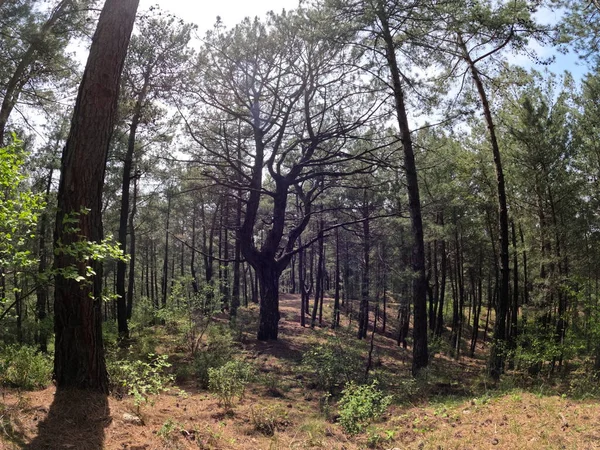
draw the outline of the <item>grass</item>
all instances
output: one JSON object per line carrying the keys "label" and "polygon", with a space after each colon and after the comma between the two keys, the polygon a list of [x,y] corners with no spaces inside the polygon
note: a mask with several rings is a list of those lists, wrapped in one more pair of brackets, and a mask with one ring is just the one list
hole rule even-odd
{"label": "grass", "polygon": [[[434,449],[600,449],[600,404],[592,398],[587,399],[584,374],[573,390],[574,378],[534,378],[518,374],[508,374],[498,386],[492,386],[484,376],[484,355],[487,349],[479,347],[475,358],[462,357],[457,361],[442,352],[436,355],[428,369],[416,381],[410,377],[410,352],[396,346],[393,335],[377,336],[374,370],[382,388],[394,396],[393,404],[384,415],[359,435],[347,435],[337,421],[337,394],[324,401],[324,392],[305,387],[315,382],[302,366],[302,355],[316,344],[324,344],[332,333],[327,319],[322,328],[301,328],[298,322],[298,299],[292,296],[281,296],[282,316],[279,341],[266,343],[253,340],[257,309],[244,310],[236,356],[255,366],[258,376],[248,386],[244,398],[236,403],[233,411],[225,411],[216,397],[198,386],[192,371],[182,369],[192,362],[177,338],[154,326],[133,343],[132,354],[139,355],[150,349],[170,355],[171,370],[178,375],[176,388],[153,398],[153,406],[145,411],[143,426],[126,422],[123,415],[131,410],[132,398],[111,396],[104,402],[74,393],[57,396],[54,386],[31,393],[5,389],[0,397],[0,448],[9,450],[22,448],[125,449],[309,449],[313,448],[354,450],[371,448]],[[340,332],[342,345],[358,347],[353,334]],[[388,324],[392,331],[395,325],[391,319]],[[227,317],[216,318],[225,324]]]}

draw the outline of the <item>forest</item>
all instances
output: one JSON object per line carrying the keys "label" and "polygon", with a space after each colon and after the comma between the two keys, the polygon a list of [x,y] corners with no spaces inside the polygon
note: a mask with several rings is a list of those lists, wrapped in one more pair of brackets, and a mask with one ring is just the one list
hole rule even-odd
{"label": "forest", "polygon": [[600,2],[589,0],[301,0],[297,7],[226,25],[219,17],[209,32],[159,6],[142,7],[139,0],[0,0],[0,449],[366,449],[600,449],[600,67]]}

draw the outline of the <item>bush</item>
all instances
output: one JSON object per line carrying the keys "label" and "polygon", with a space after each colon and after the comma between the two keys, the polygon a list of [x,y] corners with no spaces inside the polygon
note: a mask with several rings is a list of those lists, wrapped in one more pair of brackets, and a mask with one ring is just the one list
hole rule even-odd
{"label": "bush", "polygon": [[384,395],[384,393],[377,388],[377,382],[375,381],[370,385],[364,385],[358,386],[352,382],[347,384],[345,388],[342,392],[342,397],[339,402],[339,422],[346,432],[350,434],[357,434],[361,432],[374,420],[381,416],[386,410],[391,403],[392,397]]}
{"label": "bush", "polygon": [[133,396],[138,415],[142,404],[149,403],[149,395],[156,395],[169,390],[168,386],[173,380],[173,376],[165,373],[166,369],[171,366],[167,360],[167,355],[155,355],[149,354],[150,362],[146,362],[139,360],[132,361],[126,360],[115,361],[108,364],[109,373],[113,386],[126,388],[128,394]]}
{"label": "bush", "polygon": [[248,364],[242,361],[236,360],[232,360],[218,368],[211,368],[208,370],[209,378],[209,387],[210,391],[216,394],[219,399],[220,404],[227,409],[232,409],[234,397],[238,397],[241,400],[245,391],[245,388],[252,376],[252,367]]}
{"label": "bush", "polygon": [[31,390],[39,388],[43,388],[50,384],[52,372],[52,363],[49,357],[40,353],[33,347],[27,346],[11,345],[0,350],[0,384],[27,390]]}
{"label": "bush", "polygon": [[251,408],[251,420],[255,431],[267,436],[273,436],[277,430],[282,430],[291,424],[290,423],[287,411],[280,409],[282,408],[271,406],[266,406],[262,407],[260,405],[257,409]]}
{"label": "bush", "polygon": [[219,368],[232,360],[235,352],[235,344],[229,330],[218,326],[210,326],[206,333],[206,344],[201,351],[196,354],[193,365],[195,374],[199,385],[203,388],[209,387],[209,370]]}
{"label": "bush", "polygon": [[314,382],[318,388],[331,393],[338,387],[343,385],[351,381],[358,381],[358,379],[364,372],[363,363],[359,351],[355,348],[344,347],[338,338],[331,338],[324,344],[315,346],[304,354],[302,362],[307,370],[314,378]]}

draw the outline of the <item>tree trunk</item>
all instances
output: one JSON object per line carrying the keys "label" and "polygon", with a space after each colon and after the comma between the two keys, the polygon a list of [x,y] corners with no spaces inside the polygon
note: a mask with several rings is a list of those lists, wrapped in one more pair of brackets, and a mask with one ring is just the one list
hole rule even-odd
{"label": "tree trunk", "polygon": [[[42,279],[46,272],[48,264],[48,259],[46,245],[46,238],[48,227],[48,213],[45,209],[41,215],[40,221],[39,238],[39,249],[38,254],[39,258],[38,271],[39,280],[37,281],[36,294],[36,312],[38,324],[38,328],[36,334],[36,342],[41,352],[46,353],[47,351],[48,333],[44,323],[47,316],[47,306],[49,297],[48,288],[48,284],[42,281]],[[54,170],[51,168],[48,175],[48,179],[45,194],[45,201],[48,202],[52,181],[53,174]]]}
{"label": "tree trunk", "polygon": [[[335,231],[335,274],[335,285],[334,304],[332,324],[332,329],[339,327],[340,321],[340,289],[341,285],[340,268],[340,258],[339,235],[339,228],[336,228]],[[385,326],[385,312],[384,314],[384,328]]]}
{"label": "tree trunk", "polygon": [[414,311],[413,352],[412,372],[415,376],[421,369],[427,366],[429,359],[427,341],[427,285],[425,271],[425,255],[421,209],[418,180],[410,129],[407,116],[402,85],[396,57],[394,39],[389,26],[387,13],[381,1],[377,12],[381,25],[382,37],[386,46],[386,55],[390,72],[395,102],[397,119],[404,152],[404,164],[409,201],[409,206],[413,239],[412,264],[413,275],[412,288],[412,298]]}
{"label": "tree trunk", "polygon": [[358,322],[358,339],[366,339],[368,330],[369,312],[370,275],[370,247],[371,241],[370,232],[369,203],[367,198],[366,189],[364,190],[363,209],[363,264],[362,271],[361,294],[361,298]]}
{"label": "tree trunk", "polygon": [[[122,187],[118,239],[119,246],[125,255],[127,252],[127,237],[129,225],[130,193],[130,185],[132,177],[132,172],[137,130],[141,117],[142,107],[145,100],[149,85],[149,70],[144,75],[144,84],[138,95],[135,103],[129,131],[127,150],[124,160],[124,164],[122,178]],[[127,339],[129,335],[127,320],[128,316],[127,307],[127,295],[125,286],[125,282],[127,271],[127,262],[120,260],[117,263],[117,279],[116,283],[117,301],[117,318],[119,338],[122,340]]]}
{"label": "tree trunk", "polygon": [[162,308],[166,307],[167,302],[168,290],[168,270],[169,248],[170,219],[171,207],[171,201],[172,195],[169,187],[167,190],[167,214],[166,219],[165,240],[162,275],[161,288],[161,306]]}
{"label": "tree trunk", "polygon": [[132,315],[135,280],[136,245],[134,219],[137,212],[137,195],[138,189],[137,180],[138,178],[137,173],[134,178],[133,203],[128,225],[130,238],[130,249],[129,254],[130,258],[128,279],[127,296],[126,304],[127,320],[131,320]]}
{"label": "tree trunk", "polygon": [[[101,210],[102,206],[101,196],[109,144],[116,116],[119,82],[139,0],[107,0],[101,13],[76,101],[70,132],[63,152],[55,233],[55,267],[58,271],[75,267],[82,276],[86,274],[86,264],[60,249],[84,239],[99,243],[103,238]],[[108,393],[108,380],[104,356],[101,313],[102,297],[102,265],[94,261],[91,265],[95,273],[89,283],[76,281],[58,273],[55,282],[55,351],[54,374],[58,389],[69,387],[86,388]],[[75,233],[65,219],[76,220],[78,229]]]}
{"label": "tree trunk", "polygon": [[498,380],[503,370],[505,356],[502,349],[506,340],[506,318],[509,302],[510,267],[509,254],[509,235],[507,203],[504,178],[500,152],[489,102],[478,70],[470,56],[460,34],[458,38],[463,54],[463,58],[468,64],[480,98],[486,123],[488,128],[490,141],[496,173],[496,178],[498,201],[498,217],[501,279],[498,300],[496,304],[496,316],[494,328],[494,337],[490,351],[490,361],[489,370],[491,378]]}
{"label": "tree trunk", "polygon": [[260,314],[258,334],[257,335],[258,340],[264,341],[269,340],[276,340],[278,336],[279,308],[279,299],[278,295],[280,271],[276,264],[266,261],[258,265],[256,269],[258,275],[260,290],[260,306],[259,310]]}

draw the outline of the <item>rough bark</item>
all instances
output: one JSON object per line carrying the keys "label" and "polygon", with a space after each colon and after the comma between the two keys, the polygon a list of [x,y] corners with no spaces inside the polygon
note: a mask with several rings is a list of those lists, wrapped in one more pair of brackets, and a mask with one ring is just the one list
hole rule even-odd
{"label": "rough bark", "polygon": [[[98,242],[103,239],[102,218],[102,191],[110,137],[115,123],[120,78],[139,0],[107,0],[101,12],[76,102],[69,136],[63,152],[58,198],[58,208],[55,232],[55,268],[59,270],[74,267],[84,274],[86,270],[85,263],[59,249],[82,239]],[[86,388],[106,393],[108,389],[108,380],[104,356],[101,313],[102,297],[102,264],[92,263],[95,273],[90,283],[81,283],[57,273],[55,284],[55,331],[56,337],[54,370],[58,389],[70,387]],[[74,233],[65,222],[66,218],[76,219],[78,231]]]}

